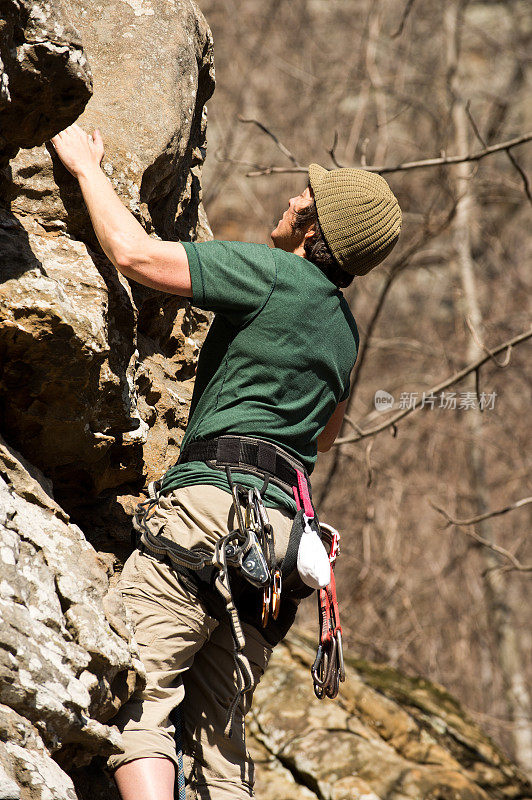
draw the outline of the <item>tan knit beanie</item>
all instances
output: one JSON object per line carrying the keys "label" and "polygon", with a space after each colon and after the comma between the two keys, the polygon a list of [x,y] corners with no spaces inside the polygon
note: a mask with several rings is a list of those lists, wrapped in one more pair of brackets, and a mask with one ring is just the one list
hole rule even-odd
{"label": "tan knit beanie", "polygon": [[398,202],[386,181],[379,175],[361,169],[341,168],[328,171],[314,162],[309,168],[309,181],[314,194],[319,222],[329,248],[343,270],[353,275],[364,275],[383,260],[395,246],[400,233],[402,217]]}

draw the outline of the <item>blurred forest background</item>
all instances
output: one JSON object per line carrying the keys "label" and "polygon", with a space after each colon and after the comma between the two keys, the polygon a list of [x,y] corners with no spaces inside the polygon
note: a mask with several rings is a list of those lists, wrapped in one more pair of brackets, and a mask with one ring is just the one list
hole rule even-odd
{"label": "blurred forest background", "polygon": [[[319,459],[313,483],[322,517],[342,531],[342,554],[337,571],[343,625],[348,653],[374,659],[440,682],[460,698],[469,711],[524,768],[532,772],[530,586],[532,555],[527,535],[530,530],[530,338],[513,346],[508,360],[507,347],[492,359],[486,351],[530,330],[530,237],[532,198],[528,176],[531,142],[462,164],[393,171],[385,174],[403,209],[404,223],[400,243],[384,265],[346,290],[361,333],[361,348],[342,438],[347,441]],[[532,129],[530,82],[531,6],[526,0],[438,3],[431,0],[199,0],[214,34],[217,87],[209,106],[208,157],[203,183],[207,213],[216,238],[269,242],[269,232],[287,206],[287,200],[307,185],[303,172],[245,176],[268,166],[295,168],[317,161],[325,166],[385,165],[481,152],[492,145],[516,139]],[[474,373],[445,389],[444,402],[452,406],[449,392],[455,392],[456,408],[442,406],[441,395],[379,433],[349,442],[395,415],[417,396],[485,356],[477,387]],[[460,522],[522,501],[520,507],[472,525],[451,525],[432,503]],[[385,413],[375,409],[374,396],[379,388],[392,394],[396,405]],[[492,397],[483,413],[471,407],[476,389]],[[316,630],[313,602],[302,609],[299,622]],[[284,154],[270,135],[240,117],[261,121],[290,152]]]}

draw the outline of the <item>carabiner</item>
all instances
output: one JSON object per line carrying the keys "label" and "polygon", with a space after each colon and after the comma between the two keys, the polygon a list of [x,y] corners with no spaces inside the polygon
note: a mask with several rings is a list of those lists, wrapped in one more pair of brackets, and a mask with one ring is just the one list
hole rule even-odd
{"label": "carabiner", "polygon": [[271,602],[272,598],[271,589],[271,584],[263,589],[262,613],[262,617],[261,619],[263,627],[266,627],[269,617]]}
{"label": "carabiner", "polygon": [[339,675],[339,679],[341,682],[345,682],[345,668],[343,651],[342,634],[341,629],[337,629],[336,634],[338,660],[339,670],[338,668]]}
{"label": "carabiner", "polygon": [[271,604],[272,616],[275,621],[278,618],[281,600],[282,580],[281,572],[277,569],[274,574],[271,588],[272,592],[271,597]]}

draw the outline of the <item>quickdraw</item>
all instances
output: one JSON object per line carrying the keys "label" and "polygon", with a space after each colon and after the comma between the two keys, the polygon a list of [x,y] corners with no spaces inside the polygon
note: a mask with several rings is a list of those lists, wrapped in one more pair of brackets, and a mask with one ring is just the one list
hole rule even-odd
{"label": "quickdraw", "polygon": [[345,671],[342,641],[342,629],[340,623],[335,580],[333,569],[339,552],[339,544],[340,536],[337,530],[331,526],[320,522],[323,543],[329,545],[329,559],[331,566],[331,582],[324,588],[319,590],[318,597],[318,606],[320,630],[320,639],[315,660],[311,669],[315,694],[318,699],[322,699],[326,696],[333,699],[338,695],[339,683],[345,681]]}

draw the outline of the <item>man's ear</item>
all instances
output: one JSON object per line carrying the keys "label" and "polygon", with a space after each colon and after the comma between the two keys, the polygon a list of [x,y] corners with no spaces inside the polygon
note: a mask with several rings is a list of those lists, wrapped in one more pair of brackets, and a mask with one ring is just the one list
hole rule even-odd
{"label": "man's ear", "polygon": [[304,239],[305,241],[310,238],[314,236],[316,233],[316,228],[314,224],[311,224],[311,225],[305,233],[304,235]]}

